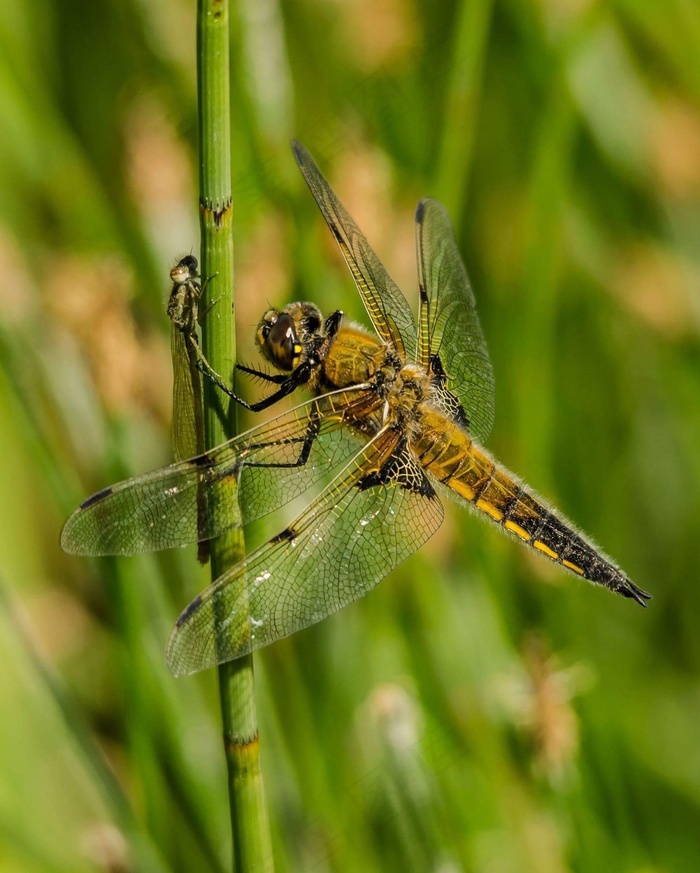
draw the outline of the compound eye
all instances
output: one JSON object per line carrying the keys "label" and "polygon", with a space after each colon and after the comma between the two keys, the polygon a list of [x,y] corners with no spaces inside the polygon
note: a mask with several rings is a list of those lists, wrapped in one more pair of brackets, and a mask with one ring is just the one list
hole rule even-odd
{"label": "compound eye", "polygon": [[260,323],[258,331],[260,340],[264,342],[268,337],[271,329],[278,319],[279,313],[273,310],[269,310],[263,317]]}
{"label": "compound eye", "polygon": [[170,274],[171,281],[177,284],[183,284],[191,280],[198,279],[198,263],[196,258],[190,255],[183,258],[171,269]]}
{"label": "compound eye", "polygon": [[301,351],[297,338],[292,318],[287,314],[283,313],[278,315],[277,319],[271,324],[266,318],[261,328],[262,341],[262,351],[269,361],[279,369],[285,371],[293,370]]}

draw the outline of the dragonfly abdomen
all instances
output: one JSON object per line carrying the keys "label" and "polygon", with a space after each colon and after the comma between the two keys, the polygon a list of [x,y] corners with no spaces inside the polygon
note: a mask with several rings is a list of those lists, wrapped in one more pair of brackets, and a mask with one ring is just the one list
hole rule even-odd
{"label": "dragonfly abdomen", "polygon": [[545,505],[544,501],[518,482],[515,476],[495,462],[460,429],[444,426],[440,438],[427,445],[414,447],[429,472],[481,513],[526,544],[563,568],[593,583],[602,585],[644,605],[649,596],[639,588],[583,535],[576,532],[565,518]]}

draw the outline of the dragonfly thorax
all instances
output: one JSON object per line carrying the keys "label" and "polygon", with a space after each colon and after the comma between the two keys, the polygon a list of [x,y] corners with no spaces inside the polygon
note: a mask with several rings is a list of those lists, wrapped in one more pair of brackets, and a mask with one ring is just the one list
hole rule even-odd
{"label": "dragonfly thorax", "polygon": [[430,379],[424,368],[416,365],[404,365],[396,372],[391,380],[385,383],[382,392],[385,396],[385,408],[384,417],[387,422],[392,421],[407,432],[412,431],[418,420],[420,407],[430,396]]}

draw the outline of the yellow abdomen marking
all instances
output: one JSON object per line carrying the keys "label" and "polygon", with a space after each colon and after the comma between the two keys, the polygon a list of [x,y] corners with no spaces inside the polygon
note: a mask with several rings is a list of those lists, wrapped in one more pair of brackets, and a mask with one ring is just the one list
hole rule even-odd
{"label": "yellow abdomen marking", "polygon": [[465,483],[458,480],[448,482],[450,485],[460,495],[470,502],[473,500],[475,495],[473,489]]}
{"label": "yellow abdomen marking", "polygon": [[550,558],[556,561],[559,557],[559,555],[540,540],[534,540],[531,545],[542,552]]}
{"label": "yellow abdomen marking", "polygon": [[576,573],[583,576],[584,574],[584,570],[572,563],[566,560],[562,560],[562,565],[566,567]]}
{"label": "yellow abdomen marking", "polygon": [[508,530],[512,532],[522,539],[528,541],[530,540],[530,535],[519,525],[514,522],[508,520],[504,523],[504,527]]}
{"label": "yellow abdomen marking", "polygon": [[501,511],[484,499],[481,498],[476,501],[475,506],[484,512],[497,522],[501,521],[503,517],[503,512]]}

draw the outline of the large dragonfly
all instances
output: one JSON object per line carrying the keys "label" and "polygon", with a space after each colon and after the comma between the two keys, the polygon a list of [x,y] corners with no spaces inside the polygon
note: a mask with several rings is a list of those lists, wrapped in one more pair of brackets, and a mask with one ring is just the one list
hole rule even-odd
{"label": "large dragonfly", "polygon": [[257,519],[331,478],[294,521],[226,572],[186,607],[173,629],[167,648],[168,665],[179,676],[239,657],[323,619],[363,595],[428,540],[442,522],[444,512],[439,492],[446,492],[563,569],[644,605],[650,597],[580,532],[483,449],[494,419],[494,379],[472,292],[445,208],[434,199],[421,200],[416,215],[419,309],[417,326],[408,303],[303,146],[295,141],[293,148],[299,167],[349,267],[375,331],[347,322],[339,310],[325,318],[313,303],[299,302],[264,313],[255,336],[261,353],[279,371],[273,375],[242,367],[273,385],[268,397],[247,407],[259,411],[304,386],[313,398],[197,457],[105,488],[86,500],[69,518],[62,533],[63,549],[80,555],[133,554],[191,543]]}

